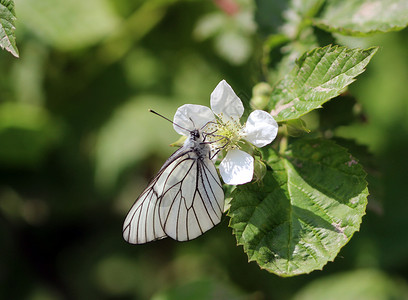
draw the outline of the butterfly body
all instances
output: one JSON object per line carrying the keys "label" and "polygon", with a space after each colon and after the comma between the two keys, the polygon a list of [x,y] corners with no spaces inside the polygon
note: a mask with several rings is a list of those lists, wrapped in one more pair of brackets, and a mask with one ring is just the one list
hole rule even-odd
{"label": "butterfly body", "polygon": [[202,234],[220,222],[224,204],[224,195],[221,183],[211,158],[211,148],[204,140],[204,133],[197,129],[193,129],[183,146],[170,156],[156,175],[132,206],[125,220],[123,227],[123,236],[126,241],[133,244],[140,244],[167,237],[180,241],[192,240]]}

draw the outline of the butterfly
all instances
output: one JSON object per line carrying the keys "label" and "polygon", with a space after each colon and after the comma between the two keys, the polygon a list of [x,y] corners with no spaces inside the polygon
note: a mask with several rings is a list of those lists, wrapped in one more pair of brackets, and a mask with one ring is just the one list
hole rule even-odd
{"label": "butterfly", "polygon": [[[186,241],[196,238],[216,225],[220,222],[224,206],[224,194],[219,177],[212,159],[212,150],[209,143],[205,138],[212,133],[207,133],[201,128],[192,129],[183,145],[171,155],[132,206],[124,222],[123,229],[123,236],[126,241],[132,244],[141,244],[169,237],[178,241]],[[152,112],[166,119],[170,120],[153,111]]]}

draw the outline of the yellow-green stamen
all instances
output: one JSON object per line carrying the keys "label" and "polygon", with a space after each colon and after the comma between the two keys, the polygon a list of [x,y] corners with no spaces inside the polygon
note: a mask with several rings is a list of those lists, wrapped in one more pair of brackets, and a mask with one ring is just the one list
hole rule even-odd
{"label": "yellow-green stamen", "polygon": [[239,123],[239,121],[228,117],[227,121],[223,121],[227,118],[223,118],[222,114],[217,117],[216,125],[215,123],[212,127],[214,133],[211,140],[215,142],[214,145],[217,148],[223,148],[227,151],[233,149],[239,149],[240,147],[239,143],[242,143],[243,134],[243,130],[244,126]]}

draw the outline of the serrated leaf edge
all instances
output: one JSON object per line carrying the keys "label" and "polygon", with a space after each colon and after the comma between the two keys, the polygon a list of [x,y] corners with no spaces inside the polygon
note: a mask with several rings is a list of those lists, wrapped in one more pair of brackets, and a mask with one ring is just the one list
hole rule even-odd
{"label": "serrated leaf edge", "polygon": [[[16,29],[15,26],[14,22],[16,21],[16,17],[14,9],[14,3],[15,2],[11,1],[4,3],[4,1],[0,1],[0,6],[4,6],[11,15],[9,19],[1,19],[0,26],[0,32],[3,32],[4,34],[3,38],[0,41],[0,48],[4,49],[8,51],[14,56],[18,58],[19,54],[18,49],[15,42],[14,30]],[[11,37],[7,32],[6,27],[2,26],[5,24],[11,29]]]}
{"label": "serrated leaf edge", "polygon": [[[315,48],[305,53],[296,60],[296,65],[292,71],[284,78],[277,83],[274,88],[292,76],[296,73],[301,69],[301,64],[303,64],[307,58],[311,56],[316,52],[320,50],[324,50],[324,53],[318,62],[315,64],[314,69],[319,64],[327,53],[332,50],[333,51],[340,50],[339,56],[344,51],[353,51],[360,50],[360,53],[365,52],[372,52],[368,55],[357,64],[353,66],[347,70],[325,82],[321,83],[320,86],[327,84],[331,80],[333,80],[339,76],[345,74],[352,69],[359,68],[359,65],[364,64],[364,67],[356,74],[351,78],[349,83],[343,87],[343,89],[348,87],[350,84],[356,80],[355,78],[366,70],[367,65],[366,61],[371,59],[376,52],[377,52],[379,47],[371,47],[366,49],[354,48],[349,48],[345,46],[334,45],[328,45],[324,47]],[[290,107],[294,106],[293,101],[300,98],[298,97],[294,98],[291,102],[281,105],[277,110],[276,107],[271,111],[272,117],[273,115],[277,122],[283,122],[297,119],[312,111],[316,109],[321,108],[321,104],[323,104],[337,96],[332,96],[334,97],[330,97],[315,108],[306,111],[298,115],[292,117],[281,119],[279,118],[279,114],[284,110]],[[310,72],[311,75],[314,72]]]}
{"label": "serrated leaf edge", "polygon": [[325,31],[333,33],[336,33],[349,36],[362,37],[370,36],[375,34],[392,32],[404,30],[408,25],[408,23],[404,25],[398,26],[400,25],[389,26],[388,29],[373,29],[366,31],[361,31],[353,29],[343,27],[339,26],[340,27],[333,26],[324,22],[315,20],[314,19],[313,24],[314,26],[319,28]]}
{"label": "serrated leaf edge", "polygon": [[[347,245],[356,232],[359,232],[360,230],[363,218],[366,214],[366,210],[362,213],[357,222],[358,227],[347,239],[344,243],[338,250],[337,252],[332,254],[330,258],[320,268],[316,268],[306,272],[300,273],[302,272],[296,273],[280,273],[272,271],[266,267],[261,266],[257,261],[257,260],[253,258],[254,254],[250,256],[248,252],[249,252],[248,247],[244,243],[239,241],[235,233],[235,229],[232,226],[232,219],[231,212],[229,209],[227,215],[230,219],[228,225],[232,230],[237,242],[237,246],[242,246],[244,250],[248,257],[248,263],[252,262],[256,262],[260,269],[268,271],[270,273],[277,275],[281,277],[291,277],[299,275],[308,274],[314,271],[320,270],[321,271],[329,262],[333,262],[340,252],[343,247]],[[368,188],[368,183],[365,179],[367,174],[363,168],[362,169],[364,172],[364,179],[366,184],[365,188],[361,193],[361,195],[365,195],[364,200],[364,204],[365,208],[367,206],[369,193]],[[341,148],[345,150],[348,155],[352,156],[348,149],[338,144],[333,141],[329,141],[332,143]],[[284,158],[286,162],[290,161]],[[231,201],[233,201],[233,197],[231,197]],[[292,215],[292,207],[290,212]],[[280,155],[281,158],[285,156]],[[250,184],[255,184],[254,182]]]}

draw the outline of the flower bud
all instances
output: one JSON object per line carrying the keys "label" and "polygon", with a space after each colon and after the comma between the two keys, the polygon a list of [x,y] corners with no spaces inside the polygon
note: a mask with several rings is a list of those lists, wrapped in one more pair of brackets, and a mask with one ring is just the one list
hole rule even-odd
{"label": "flower bud", "polygon": [[302,136],[306,133],[308,133],[311,131],[306,127],[306,123],[301,119],[297,119],[293,120],[290,120],[286,122],[286,126],[288,135],[294,137],[298,137]]}
{"label": "flower bud", "polygon": [[266,109],[269,102],[270,95],[272,91],[272,90],[271,86],[267,83],[263,82],[260,83],[259,83],[253,87],[253,95],[250,101],[251,108],[263,110]]}
{"label": "flower bud", "polygon": [[254,162],[254,178],[256,182],[261,181],[266,174],[266,167],[265,163],[262,162],[259,157],[256,156]]}

